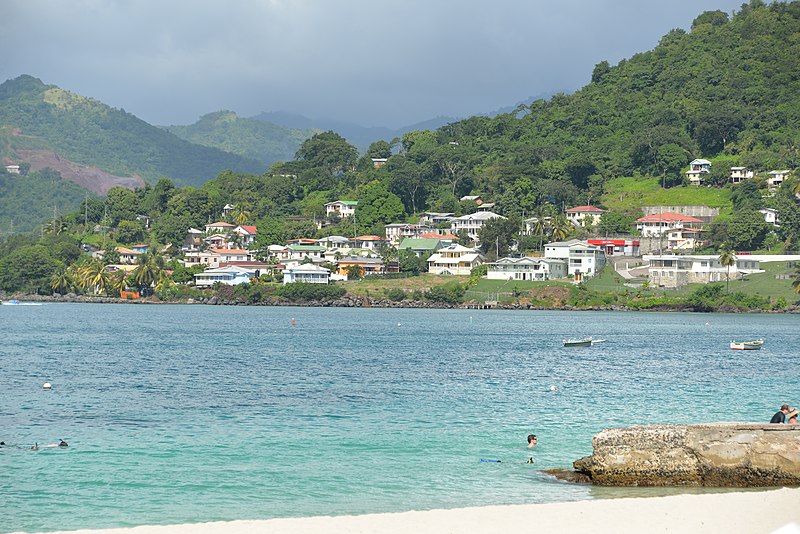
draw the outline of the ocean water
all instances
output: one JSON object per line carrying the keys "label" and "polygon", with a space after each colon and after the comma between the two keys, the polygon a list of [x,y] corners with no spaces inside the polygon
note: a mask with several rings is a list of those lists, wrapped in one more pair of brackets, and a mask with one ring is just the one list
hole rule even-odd
{"label": "ocean water", "polygon": [[[798,317],[783,315],[722,315],[665,313],[555,312],[49,304],[37,307],[0,307],[0,439],[13,446],[0,448],[0,532],[88,528],[416,510],[498,504],[534,503],[652,494],[652,490],[591,488],[554,481],[539,470],[570,466],[573,460],[591,453],[591,436],[603,428],[636,424],[729,421],[767,421],[782,402],[800,402]],[[608,342],[591,348],[564,349],[561,339],[590,335]],[[730,351],[730,340],[765,337],[762,351]],[[70,447],[29,450],[32,443],[53,444],[61,437]],[[525,437],[537,433],[540,446],[528,451]]]}

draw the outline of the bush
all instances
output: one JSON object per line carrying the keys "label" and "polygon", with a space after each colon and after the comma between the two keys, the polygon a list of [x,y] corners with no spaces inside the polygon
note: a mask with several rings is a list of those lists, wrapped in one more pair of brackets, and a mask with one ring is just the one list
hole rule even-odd
{"label": "bush", "polygon": [[386,297],[393,301],[398,302],[404,300],[406,297],[406,292],[399,288],[393,288],[385,290]]}
{"label": "bush", "polygon": [[346,293],[345,289],[337,286],[331,285],[297,282],[284,285],[277,290],[278,295],[291,301],[329,300],[340,298]]}
{"label": "bush", "polygon": [[457,304],[463,301],[465,290],[464,286],[457,282],[449,282],[445,284],[431,288],[432,289],[425,294],[426,299],[432,302],[439,302],[453,304]]}

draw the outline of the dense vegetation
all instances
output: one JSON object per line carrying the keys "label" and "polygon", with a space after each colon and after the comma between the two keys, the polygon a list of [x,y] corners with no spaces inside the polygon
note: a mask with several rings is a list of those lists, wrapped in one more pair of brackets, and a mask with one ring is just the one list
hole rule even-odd
{"label": "dense vegetation", "polygon": [[220,111],[204,115],[193,125],[165,127],[168,131],[189,142],[204,146],[216,148],[251,159],[259,161],[267,167],[275,162],[291,160],[303,142],[317,132],[307,129],[294,129],[255,119],[243,118],[230,111]]}
{"label": "dense vegetation", "polygon": [[87,193],[84,189],[73,183],[63,179],[59,173],[51,169],[43,169],[31,172],[25,176],[6,173],[4,167],[0,167],[0,230],[18,232],[27,232],[38,228],[45,221],[52,220],[54,214],[61,215],[77,211]]}
{"label": "dense vegetation", "polygon": [[140,175],[151,181],[166,176],[182,185],[200,185],[226,168],[243,172],[256,172],[264,168],[256,161],[231,154],[221,150],[192,144],[164,130],[151,125],[120,109],[115,109],[92,99],[83,97],[51,85],[46,85],[31,76],[24,75],[0,85],[0,125],[11,126],[20,129],[24,135],[39,137],[63,157],[82,164],[93,165],[114,174],[123,176]]}

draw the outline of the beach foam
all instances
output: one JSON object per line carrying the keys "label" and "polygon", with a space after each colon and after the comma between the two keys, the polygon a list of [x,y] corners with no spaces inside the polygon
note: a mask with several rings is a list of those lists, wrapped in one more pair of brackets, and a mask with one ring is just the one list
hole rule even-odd
{"label": "beach foam", "polygon": [[767,534],[780,530],[781,534],[794,534],[800,530],[800,488],[785,488],[776,490],[644,498],[600,499],[578,502],[484,507],[352,516],[298,518],[156,526],[144,526],[127,529],[85,530],[72,532],[102,534],[242,534],[267,531],[271,534],[307,534],[324,532],[328,534],[380,533],[385,534],[424,534],[457,533],[492,534],[529,531],[544,532],[606,534],[643,533],[702,533],[735,532],[739,534]]}

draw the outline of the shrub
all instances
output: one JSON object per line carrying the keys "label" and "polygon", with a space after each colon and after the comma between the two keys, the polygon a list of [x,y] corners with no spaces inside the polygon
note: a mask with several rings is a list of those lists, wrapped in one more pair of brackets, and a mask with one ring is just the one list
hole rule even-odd
{"label": "shrub", "polygon": [[399,288],[392,288],[385,291],[386,297],[393,301],[397,302],[401,301],[405,299],[406,295],[405,291]]}
{"label": "shrub", "polygon": [[278,295],[291,301],[329,300],[340,298],[346,293],[345,289],[334,285],[316,284],[310,283],[296,282],[284,285],[277,290]]}
{"label": "shrub", "polygon": [[462,302],[466,290],[465,290],[464,286],[457,282],[448,282],[448,283],[431,288],[425,295],[426,299],[432,302],[440,302],[452,304],[456,304]]}

